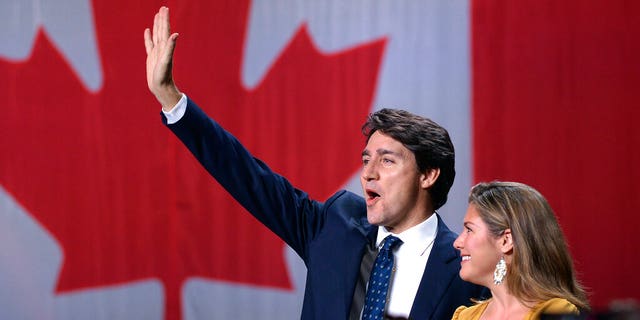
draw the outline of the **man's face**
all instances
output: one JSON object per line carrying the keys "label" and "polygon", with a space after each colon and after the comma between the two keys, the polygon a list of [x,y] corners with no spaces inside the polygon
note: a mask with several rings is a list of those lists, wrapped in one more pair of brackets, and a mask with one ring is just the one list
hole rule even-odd
{"label": "man's face", "polygon": [[367,207],[367,216],[369,223],[380,226],[384,226],[392,232],[399,233],[425,220],[428,214],[426,206],[428,190],[422,184],[425,176],[418,171],[414,154],[401,143],[377,130],[370,138],[362,154],[363,165],[361,176],[361,182]]}

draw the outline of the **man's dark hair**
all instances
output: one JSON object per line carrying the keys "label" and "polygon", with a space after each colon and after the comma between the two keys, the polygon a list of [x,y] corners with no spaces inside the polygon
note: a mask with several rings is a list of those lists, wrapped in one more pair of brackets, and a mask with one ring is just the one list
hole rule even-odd
{"label": "man's dark hair", "polygon": [[423,173],[431,169],[440,168],[440,174],[430,191],[434,209],[438,209],[446,203],[448,193],[453,183],[455,176],[455,151],[447,130],[430,119],[402,110],[385,108],[370,114],[367,120],[362,127],[362,131],[368,142],[372,134],[378,131],[400,142],[415,155],[418,170]]}

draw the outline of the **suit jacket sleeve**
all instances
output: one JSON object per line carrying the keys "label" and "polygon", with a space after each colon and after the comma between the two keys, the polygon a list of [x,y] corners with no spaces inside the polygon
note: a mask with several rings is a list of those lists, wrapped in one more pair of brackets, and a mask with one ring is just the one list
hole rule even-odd
{"label": "suit jacket sleeve", "polygon": [[[306,263],[307,259],[307,244],[317,233],[322,224],[325,212],[323,203],[311,200],[307,193],[292,186],[285,178],[271,170],[265,163],[254,157],[250,153],[235,137],[225,130],[215,121],[207,116],[192,100],[188,99],[186,112],[179,122],[167,126],[184,144],[202,165],[244,208],[281,238],[299,254]],[[162,115],[165,125],[167,119]]]}

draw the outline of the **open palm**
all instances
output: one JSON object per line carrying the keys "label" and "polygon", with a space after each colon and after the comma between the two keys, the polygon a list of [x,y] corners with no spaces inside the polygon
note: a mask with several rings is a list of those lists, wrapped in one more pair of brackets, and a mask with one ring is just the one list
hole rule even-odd
{"label": "open palm", "polygon": [[169,11],[168,7],[161,7],[154,17],[153,32],[148,28],[144,30],[145,47],[147,55],[146,64],[146,71],[148,88],[158,99],[165,109],[169,109],[177,102],[176,98],[179,94],[172,77],[172,62],[176,41],[178,34],[170,32]]}

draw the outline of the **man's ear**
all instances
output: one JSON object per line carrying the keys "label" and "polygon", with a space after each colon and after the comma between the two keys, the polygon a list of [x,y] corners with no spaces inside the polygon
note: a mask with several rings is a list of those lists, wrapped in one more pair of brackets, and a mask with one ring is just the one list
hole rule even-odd
{"label": "man's ear", "polygon": [[512,252],[513,248],[513,241],[512,234],[510,229],[506,229],[500,238],[499,242],[500,248],[503,254],[508,254]]}
{"label": "man's ear", "polygon": [[421,175],[420,179],[420,183],[421,187],[425,189],[429,188],[434,185],[436,181],[439,176],[440,172],[440,168],[431,168]]}

